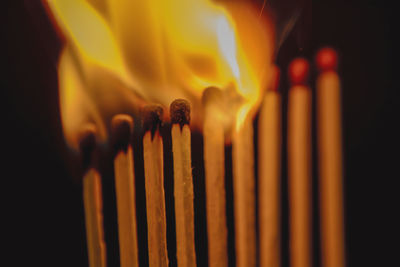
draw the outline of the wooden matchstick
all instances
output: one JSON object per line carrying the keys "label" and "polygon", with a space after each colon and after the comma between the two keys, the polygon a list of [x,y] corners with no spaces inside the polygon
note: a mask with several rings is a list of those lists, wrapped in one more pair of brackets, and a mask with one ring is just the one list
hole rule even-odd
{"label": "wooden matchstick", "polygon": [[208,255],[210,267],[221,267],[228,266],[227,243],[227,234],[225,200],[225,182],[224,139],[224,128],[219,117],[223,111],[219,109],[222,102],[222,93],[218,88],[210,87],[205,90],[203,94],[203,104],[205,109],[203,126],[204,146],[204,159],[205,171],[206,193],[207,221],[208,237]]}
{"label": "wooden matchstick", "polygon": [[311,170],[311,89],[306,85],[309,67],[308,63],[305,59],[299,58],[292,61],[289,67],[289,74],[292,85],[289,92],[288,115],[288,173],[289,195],[290,219],[290,247],[291,265],[294,267],[307,267],[311,266]]}
{"label": "wooden matchstick", "polygon": [[135,188],[134,165],[132,144],[130,144],[133,128],[133,121],[131,117],[123,114],[120,114],[113,117],[111,127],[113,143],[116,153],[114,160],[115,188],[117,201],[118,223],[119,242],[120,252],[120,263],[122,267],[134,266],[138,266],[137,224],[136,221]]}
{"label": "wooden matchstick", "polygon": [[281,96],[278,91],[279,77],[279,69],[275,66],[274,71],[273,84],[266,94],[261,108],[258,127],[259,133],[259,201],[260,253],[260,267],[280,267],[280,179],[281,145]]}
{"label": "wooden matchstick", "polygon": [[143,110],[143,126],[144,130],[143,145],[145,177],[146,199],[148,238],[149,267],[162,266],[168,266],[167,244],[166,235],[166,211],[165,204],[163,158],[163,142],[159,131],[162,121],[163,110],[161,106],[156,105],[146,106]]}
{"label": "wooden matchstick", "polygon": [[255,196],[254,154],[253,131],[252,118],[246,118],[240,128],[235,130],[232,143],[233,157],[233,182],[234,204],[235,229],[236,255],[236,263],[238,267],[256,266],[256,243]]}
{"label": "wooden matchstick", "polygon": [[319,163],[321,214],[321,232],[322,262],[324,267],[345,267],[344,232],[343,205],[342,151],[341,128],[341,122],[340,79],[336,72],[337,62],[337,54],[332,48],[326,48],[319,51],[316,58],[316,62],[320,72],[317,82],[317,114],[318,136]]}
{"label": "wooden matchstick", "polygon": [[102,202],[102,197],[101,178],[99,173],[93,166],[93,156],[96,145],[96,129],[94,125],[88,125],[83,131],[79,139],[79,143],[83,164],[86,171],[83,178],[83,195],[85,218],[89,264],[90,267],[106,267],[106,247],[104,239],[103,221]]}
{"label": "wooden matchstick", "polygon": [[191,159],[191,133],[189,125],[190,119],[190,105],[186,100],[178,99],[171,103],[170,108],[170,112],[172,127],[171,131],[173,152],[174,184],[175,206],[177,255],[178,266],[183,267],[187,267],[196,266],[195,244],[194,233],[194,206],[193,202],[194,198],[193,187]]}

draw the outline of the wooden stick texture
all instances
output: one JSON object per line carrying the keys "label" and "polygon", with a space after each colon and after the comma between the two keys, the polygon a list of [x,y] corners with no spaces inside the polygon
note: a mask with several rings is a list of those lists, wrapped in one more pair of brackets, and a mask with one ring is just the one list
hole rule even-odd
{"label": "wooden stick texture", "polygon": [[179,124],[173,124],[171,129],[173,153],[174,179],[175,210],[176,216],[177,254],[178,266],[185,267],[196,266],[195,244],[194,233],[194,206],[193,202],[194,198],[191,159],[191,135],[189,126],[187,124],[183,125],[182,130]]}
{"label": "wooden stick texture", "polygon": [[106,246],[104,240],[102,201],[102,191],[100,174],[95,169],[91,168],[86,173],[83,178],[83,195],[85,216],[87,240],[89,259],[89,267],[106,267]]}
{"label": "wooden stick texture", "polygon": [[253,126],[251,120],[247,118],[240,129],[235,132],[233,142],[233,180],[234,202],[235,231],[236,245],[236,262],[238,267],[248,267],[256,265],[256,245],[255,212],[255,187],[254,162]]}
{"label": "wooden stick texture", "polygon": [[155,132],[153,140],[152,137],[151,131],[147,131],[143,138],[145,176],[146,198],[147,213],[148,235],[149,266],[168,266],[168,260],[166,234],[166,213],[165,204],[163,158],[163,141],[158,131]]}
{"label": "wooden stick texture", "polygon": [[288,121],[288,160],[290,220],[290,247],[291,265],[294,267],[311,267],[311,172],[310,168],[311,164],[311,92],[309,88],[303,85],[299,85],[291,88],[289,92]]}
{"label": "wooden stick texture", "polygon": [[224,133],[224,129],[218,121],[217,119],[213,118],[212,114],[207,113],[205,117],[203,128],[204,138],[204,155],[206,190],[207,223],[208,235],[208,247],[209,267],[221,267],[228,266],[227,245],[227,238],[225,188]]}
{"label": "wooden stick texture", "polygon": [[130,144],[126,151],[122,150],[118,152],[114,160],[115,181],[117,202],[118,220],[119,243],[120,247],[120,261],[121,267],[138,266],[138,255],[137,234],[135,190],[134,164],[133,157],[132,147]]}
{"label": "wooden stick texture", "polygon": [[279,93],[274,91],[270,91],[266,93],[260,113],[259,122],[259,194],[260,244],[260,267],[280,267],[280,178],[281,156],[281,98]]}
{"label": "wooden stick texture", "polygon": [[343,198],[342,171],[342,154],[340,98],[340,81],[337,73],[333,71],[323,72],[319,77],[317,83],[317,105],[319,158],[321,214],[322,260],[324,267],[342,267],[345,265],[344,240]]}

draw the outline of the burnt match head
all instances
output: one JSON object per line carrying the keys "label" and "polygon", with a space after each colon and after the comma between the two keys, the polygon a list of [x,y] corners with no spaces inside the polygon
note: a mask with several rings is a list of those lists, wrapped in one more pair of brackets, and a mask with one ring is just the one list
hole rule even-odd
{"label": "burnt match head", "polygon": [[112,141],[113,145],[116,150],[126,150],[130,142],[133,130],[133,120],[131,116],[124,114],[118,114],[113,117],[111,123],[111,129]]}
{"label": "burnt match head", "polygon": [[174,124],[180,124],[181,128],[184,124],[189,124],[190,122],[190,105],[188,101],[183,99],[176,99],[171,103],[170,108],[171,123]]}
{"label": "burnt match head", "polygon": [[97,143],[96,137],[97,133],[97,131],[96,126],[92,124],[87,124],[83,129],[79,135],[79,145],[82,161],[82,162],[84,169],[88,168],[92,163],[93,159],[93,153],[95,150]]}
{"label": "burnt match head", "polygon": [[217,104],[221,102],[223,98],[223,92],[217,87],[212,86],[205,89],[202,96],[202,102],[204,106],[208,105],[209,104]]}
{"label": "burnt match head", "polygon": [[164,112],[163,107],[160,105],[146,105],[142,110],[143,124],[143,128],[144,132],[151,131],[152,137],[157,130],[158,130],[162,123],[162,120]]}

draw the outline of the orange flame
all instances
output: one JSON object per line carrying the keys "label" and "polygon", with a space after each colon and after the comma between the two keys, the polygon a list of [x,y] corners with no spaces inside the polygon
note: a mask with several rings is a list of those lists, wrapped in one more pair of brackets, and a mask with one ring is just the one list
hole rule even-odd
{"label": "orange flame", "polygon": [[222,3],[209,0],[149,0],[143,1],[121,0],[47,0],[49,10],[55,22],[65,37],[66,43],[61,55],[59,65],[60,100],[64,133],[69,144],[76,147],[76,133],[83,124],[90,121],[98,125],[100,136],[104,141],[107,134],[105,122],[113,115],[119,112],[134,112],[139,100],[167,105],[176,98],[186,98],[192,101],[195,125],[201,113],[201,96],[204,89],[209,86],[216,86],[226,91],[227,98],[232,97],[240,100],[229,107],[230,118],[227,125],[239,127],[245,118],[252,114],[261,100],[262,92],[271,77],[273,33],[271,25],[265,17],[260,18],[259,11],[246,2]]}

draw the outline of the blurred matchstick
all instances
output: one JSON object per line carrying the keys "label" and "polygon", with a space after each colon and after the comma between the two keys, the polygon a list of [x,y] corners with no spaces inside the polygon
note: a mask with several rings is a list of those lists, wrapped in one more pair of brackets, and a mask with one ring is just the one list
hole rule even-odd
{"label": "blurred matchstick", "polygon": [[319,51],[316,57],[317,66],[320,72],[317,82],[317,114],[318,136],[320,188],[321,212],[321,230],[322,262],[324,267],[341,267],[345,266],[344,237],[343,201],[342,160],[341,117],[340,84],[340,80],[336,72],[337,64],[337,52],[330,48],[324,48]]}
{"label": "blurred matchstick", "polygon": [[96,127],[93,125],[87,125],[85,129],[82,132],[79,139],[79,145],[83,164],[86,171],[83,178],[83,195],[85,218],[89,264],[90,267],[106,267],[106,246],[104,240],[103,220],[102,203],[102,195],[101,178],[99,173],[93,166],[93,156],[96,146]]}
{"label": "blurred matchstick", "polygon": [[279,69],[275,66],[271,88],[267,91],[261,108],[259,120],[259,192],[260,246],[260,266],[265,267],[280,267],[280,168],[281,146],[281,97],[278,91],[279,79]]}
{"label": "blurred matchstick", "polygon": [[190,119],[190,105],[186,100],[178,99],[172,102],[170,106],[170,112],[172,127],[171,131],[173,152],[174,186],[175,203],[176,225],[176,229],[177,259],[179,267],[192,267],[196,266],[195,244],[194,233],[194,206],[193,202],[194,198],[193,187],[191,159],[191,133],[189,125]]}
{"label": "blurred matchstick", "polygon": [[234,204],[235,230],[236,254],[236,263],[238,267],[256,266],[256,243],[255,196],[254,154],[253,133],[252,118],[247,117],[244,121],[234,133],[232,145],[233,161],[233,182]]}
{"label": "blurred matchstick", "polygon": [[159,129],[162,122],[163,110],[161,106],[155,105],[145,106],[143,110],[143,122],[144,134],[143,141],[146,197],[148,236],[148,241],[149,263],[149,267],[164,266],[168,266],[167,244],[166,235],[166,218],[165,199],[164,186],[163,143]]}
{"label": "blurred matchstick", "polygon": [[294,267],[307,267],[311,266],[311,170],[311,89],[306,85],[309,71],[309,64],[305,59],[297,58],[290,63],[289,70],[289,75],[292,85],[289,91],[288,116],[288,170],[290,221],[290,247],[291,265]]}
{"label": "blurred matchstick", "polygon": [[114,160],[115,186],[117,201],[118,223],[119,242],[120,252],[120,263],[122,267],[138,266],[138,256],[137,233],[135,197],[135,185],[133,152],[132,145],[130,144],[133,128],[133,121],[131,117],[123,114],[120,114],[113,117],[111,127],[113,143],[116,154]]}
{"label": "blurred matchstick", "polygon": [[206,191],[207,222],[208,238],[208,254],[210,267],[221,267],[228,266],[227,243],[227,234],[225,201],[225,187],[224,134],[224,128],[220,118],[222,110],[219,109],[222,102],[222,93],[219,88],[209,87],[204,91],[202,99],[204,110],[203,134],[204,138],[204,161],[205,169]]}

